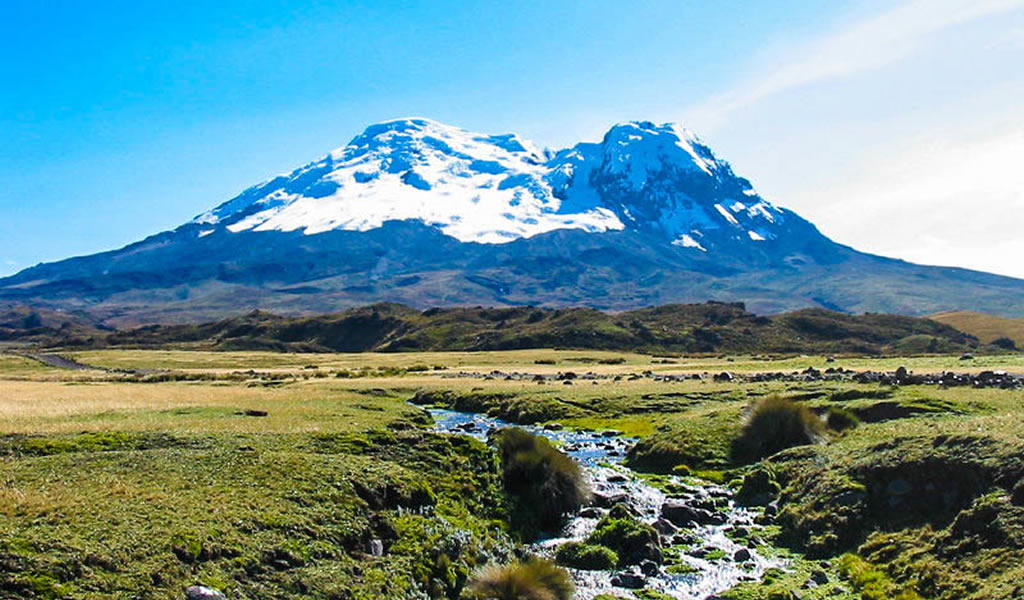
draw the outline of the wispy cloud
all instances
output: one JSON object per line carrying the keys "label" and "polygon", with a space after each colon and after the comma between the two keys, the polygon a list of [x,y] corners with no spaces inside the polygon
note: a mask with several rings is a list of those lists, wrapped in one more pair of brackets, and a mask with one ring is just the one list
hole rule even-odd
{"label": "wispy cloud", "polygon": [[706,132],[721,124],[730,114],[784,91],[824,80],[847,77],[886,66],[908,56],[938,33],[961,24],[1024,6],[1024,0],[912,0],[876,16],[800,45],[778,67],[762,71],[740,82],[733,88],[686,110],[684,121]]}

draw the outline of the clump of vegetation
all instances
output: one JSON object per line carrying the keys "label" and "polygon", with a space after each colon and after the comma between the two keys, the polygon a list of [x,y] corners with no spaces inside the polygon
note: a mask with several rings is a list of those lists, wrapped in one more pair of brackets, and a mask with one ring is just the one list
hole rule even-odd
{"label": "clump of vegetation", "polygon": [[730,466],[730,446],[740,429],[741,412],[737,402],[737,406],[715,407],[709,410],[692,411],[686,419],[675,419],[662,424],[654,434],[643,438],[628,451],[627,465],[635,469],[663,473],[689,474],[680,472],[679,465],[686,465],[694,475],[702,471],[726,469]]}
{"label": "clump of vegetation", "polygon": [[787,448],[815,443],[823,438],[824,424],[811,410],[804,405],[787,398],[775,395],[762,398],[754,407],[739,436],[733,441],[732,452],[734,460],[741,463],[752,462],[772,455]]}
{"label": "clump of vegetation", "polygon": [[846,554],[841,557],[839,565],[841,574],[848,579],[864,600],[920,600],[920,596],[912,589],[896,584],[883,572],[854,554]]}
{"label": "clump of vegetation", "polygon": [[755,506],[764,506],[777,497],[781,490],[776,473],[770,464],[765,464],[744,476],[736,498],[741,504]]}
{"label": "clump of vegetation", "polygon": [[616,552],[604,546],[577,542],[570,542],[560,546],[557,551],[556,556],[557,563],[568,567],[585,570],[605,570],[613,568],[619,563],[619,558]]}
{"label": "clump of vegetation", "polygon": [[826,413],[825,420],[829,429],[838,432],[842,432],[856,427],[860,425],[860,419],[851,411],[837,407],[830,407]]}
{"label": "clump of vegetation", "polygon": [[550,561],[534,557],[522,562],[508,565],[487,567],[476,575],[469,584],[470,593],[476,598],[490,600],[571,600],[574,588],[567,571],[556,566]]}
{"label": "clump of vegetation", "polygon": [[586,540],[587,544],[602,546],[609,548],[617,554],[619,566],[637,564],[644,560],[651,560],[661,563],[662,557],[658,533],[650,526],[632,517],[623,505],[618,505],[600,520],[595,530]]}
{"label": "clump of vegetation", "polygon": [[514,528],[529,539],[544,530],[554,530],[563,523],[565,516],[579,510],[589,498],[590,492],[585,476],[580,466],[570,457],[556,448],[546,439],[532,434],[520,428],[505,428],[492,433],[492,440],[498,448],[505,489],[518,500],[511,520]]}

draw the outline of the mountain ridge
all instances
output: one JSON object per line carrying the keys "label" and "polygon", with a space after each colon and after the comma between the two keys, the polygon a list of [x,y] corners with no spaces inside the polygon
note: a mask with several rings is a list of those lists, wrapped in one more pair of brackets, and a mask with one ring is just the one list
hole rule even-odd
{"label": "mountain ridge", "polygon": [[58,310],[89,310],[110,326],[212,320],[255,307],[295,315],[327,312],[389,300],[418,307],[472,305],[589,306],[610,311],[681,302],[743,301],[757,313],[776,313],[811,306],[847,312],[891,312],[916,315],[968,308],[1009,316],[1024,316],[1024,280],[953,268],[922,266],[859,252],[829,239],[799,215],[764,199],[696,136],[676,125],[634,121],[613,126],[600,142],[584,142],[560,151],[541,151],[515,134],[479,134],[424,119],[400,119],[370,126],[351,143],[286,174],[271,178],[179,226],[116,250],[35,266],[0,281],[0,301],[30,303]]}

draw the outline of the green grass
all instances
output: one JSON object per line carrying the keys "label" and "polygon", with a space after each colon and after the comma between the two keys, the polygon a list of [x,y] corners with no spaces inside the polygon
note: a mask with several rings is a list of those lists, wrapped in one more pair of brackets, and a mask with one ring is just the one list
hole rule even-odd
{"label": "green grass", "polygon": [[[801,357],[653,357],[634,354],[545,350],[477,353],[334,354],[206,353],[147,351],[95,351],[76,355],[84,362],[119,368],[156,368],[211,375],[210,380],[139,383],[124,374],[63,371],[0,354],[0,537],[0,596],[56,598],[177,597],[185,585],[204,582],[239,597],[301,598],[315,593],[352,599],[403,597],[415,589],[436,598],[454,597],[485,563],[507,563],[512,545],[507,521],[513,505],[502,491],[496,457],[479,444],[426,434],[423,410],[407,403],[420,390],[430,402],[481,411],[516,420],[618,431],[641,438],[628,463],[644,470],[711,478],[739,486],[762,468],[772,477],[749,479],[751,493],[779,497],[778,542],[792,549],[792,569],[727,592],[728,599],[767,600],[801,588],[812,569],[825,568],[833,584],[799,592],[805,599],[870,597],[879,589],[941,600],[1017,598],[1024,578],[1024,509],[1009,499],[1024,470],[1024,404],[1019,391],[921,386],[893,388],[845,383],[659,383],[646,378],[560,384],[444,377],[459,370],[627,374],[643,372],[789,371],[832,366],[891,370],[903,364],[915,372],[968,369],[957,355],[888,359]],[[860,418],[860,425],[745,467],[729,453],[751,403],[775,394],[791,397],[819,415],[842,410]],[[1023,370],[1019,355],[978,356],[969,368]],[[386,539],[384,557],[369,556],[369,539]],[[365,377],[342,379],[332,376],[341,370],[367,372]],[[421,503],[423,511],[398,510],[403,503]],[[223,374],[250,369],[257,374],[225,378]],[[857,557],[840,574],[840,556]]]}

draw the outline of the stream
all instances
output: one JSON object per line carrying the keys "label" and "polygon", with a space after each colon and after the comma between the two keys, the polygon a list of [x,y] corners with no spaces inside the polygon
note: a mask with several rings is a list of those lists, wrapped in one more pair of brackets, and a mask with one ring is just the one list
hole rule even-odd
{"label": "stream", "polygon": [[[520,427],[554,442],[584,468],[595,496],[595,505],[626,504],[644,521],[659,531],[665,556],[678,555],[689,568],[687,573],[668,573],[662,565],[649,564],[607,571],[569,569],[575,583],[577,600],[590,600],[601,593],[635,599],[634,591],[640,589],[656,590],[677,599],[695,600],[710,598],[742,582],[759,580],[767,568],[784,566],[783,561],[762,556],[752,547],[744,546],[727,537],[726,532],[745,529],[756,534],[755,513],[734,504],[731,490],[718,485],[673,477],[672,482],[685,491],[672,497],[646,482],[623,464],[626,452],[636,440],[597,432],[546,429],[542,427],[517,425],[482,415],[441,409],[430,409],[437,430],[446,433],[468,435],[484,441],[492,429],[510,426]],[[607,509],[591,506],[569,520],[558,536],[540,540],[530,548],[538,554],[552,558],[558,546],[570,541],[582,541],[592,532]],[[685,514],[696,513],[705,524],[677,527],[662,515],[666,503]]]}

